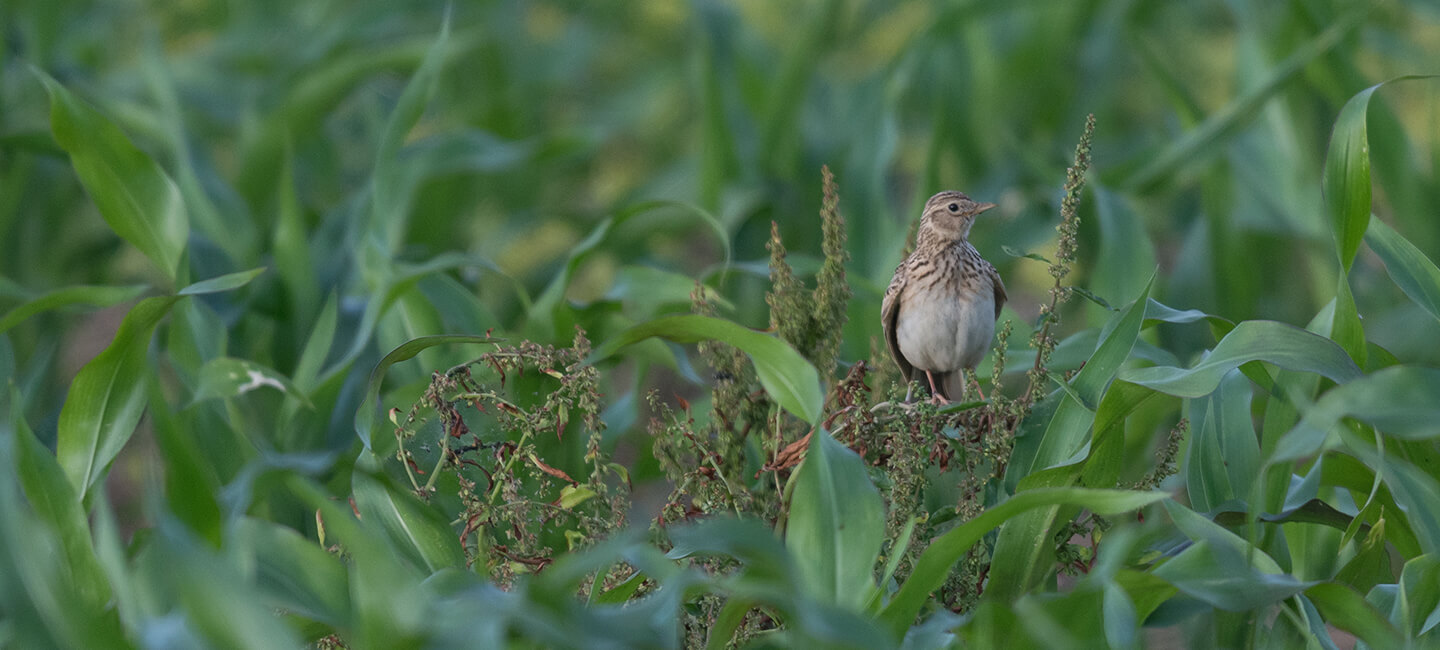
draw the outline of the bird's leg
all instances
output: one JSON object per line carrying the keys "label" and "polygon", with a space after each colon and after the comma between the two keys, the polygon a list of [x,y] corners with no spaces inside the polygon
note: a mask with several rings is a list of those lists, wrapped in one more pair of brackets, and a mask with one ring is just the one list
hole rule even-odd
{"label": "bird's leg", "polygon": [[931,402],[937,405],[949,404],[949,400],[944,397],[938,389],[932,373],[928,370],[925,371],[932,393]]}
{"label": "bird's leg", "polygon": [[973,369],[967,369],[962,370],[967,391],[970,386],[973,386],[982,401],[987,399],[984,393],[977,376]]}

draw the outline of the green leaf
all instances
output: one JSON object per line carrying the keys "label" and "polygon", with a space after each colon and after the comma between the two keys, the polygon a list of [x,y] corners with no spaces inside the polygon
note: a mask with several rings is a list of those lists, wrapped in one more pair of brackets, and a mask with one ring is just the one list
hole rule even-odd
{"label": "green leaf", "polygon": [[307,539],[292,529],[266,520],[244,517],[234,524],[234,545],[255,569],[256,586],[272,606],[336,627],[350,626],[349,581],[345,565],[339,556],[329,553],[312,539]]}
{"label": "green leaf", "polygon": [[1271,321],[1246,321],[1239,324],[1217,344],[1210,354],[1190,369],[1162,366],[1121,371],[1120,378],[1168,394],[1183,397],[1200,397],[1214,391],[1226,373],[1250,361],[1264,361],[1292,370],[1317,373],[1342,384],[1360,376],[1361,371],[1345,352],[1331,340],[1287,324]]}
{"label": "green leaf", "polygon": [[1345,417],[1352,417],[1372,425],[1386,433],[1403,439],[1420,440],[1430,439],[1440,435],[1434,425],[1440,418],[1440,370],[1409,366],[1393,366],[1334,388],[1327,392],[1312,406],[1306,409],[1300,422],[1279,440],[1271,462],[1294,460],[1312,455],[1321,448],[1329,432]]}
{"label": "green leaf", "polygon": [[808,593],[821,602],[860,612],[876,590],[874,570],[885,532],[884,506],[880,494],[869,479],[865,465],[858,455],[821,429],[813,435],[805,460],[797,470],[785,533],[786,544],[797,564],[802,582]]}
{"label": "green leaf", "polygon": [[434,346],[456,343],[475,344],[492,344],[500,341],[489,337],[466,335],[438,335],[417,338],[398,346],[385,356],[381,360],[371,372],[363,399],[354,419],[355,429],[366,449],[372,449],[373,436],[373,425],[379,394],[384,377],[390,366],[411,359],[424,350]]}
{"label": "green leaf", "polygon": [[145,299],[132,308],[109,346],[79,371],[71,386],[59,416],[58,429],[57,457],[82,500],[88,497],[90,487],[103,476],[110,464],[133,433],[145,406],[146,376],[154,370],[145,359],[154,328],[179,298],[166,296]]}
{"label": "green leaf", "polygon": [[384,476],[370,473],[378,463],[370,453],[361,451],[362,460],[358,462],[352,482],[353,497],[363,520],[369,525],[378,525],[387,533],[392,544],[400,553],[431,573],[447,567],[465,567],[465,558],[456,533],[433,505],[422,503],[412,494],[401,489]]}
{"label": "green leaf", "polygon": [[1103,588],[1102,607],[1105,639],[1113,649],[1131,647],[1137,642],[1135,638],[1139,621],[1134,603],[1124,589],[1114,582],[1107,582]]}
{"label": "green leaf", "polygon": [[133,145],[122,131],[94,108],[75,97],[60,84],[39,70],[34,71],[49,92],[51,108],[51,128],[56,141],[69,155],[80,181],[106,221],[118,235],[139,249],[172,281],[176,278],[178,264],[187,244],[189,223],[179,188],[154,160]]}
{"label": "green leaf", "polygon": [[0,641],[8,646],[46,648],[131,648],[116,611],[97,608],[93,599],[98,594],[86,592],[92,578],[75,576],[71,571],[84,567],[69,567],[65,549],[75,543],[60,540],[61,532],[52,529],[41,519],[56,515],[66,517],[41,500],[34,504],[35,513],[21,492],[21,484],[10,470],[19,460],[8,436],[0,436],[0,466],[7,469],[0,478],[0,595],[5,607],[5,624],[0,627]]}
{"label": "green leaf", "polygon": [[141,285],[116,287],[106,286],[74,286],[55,290],[21,304],[0,317],[0,333],[4,333],[18,324],[40,313],[56,309],[78,305],[106,307],[131,300],[148,288]]}
{"label": "green leaf", "polygon": [[[605,295],[606,299],[622,301],[628,307],[633,305],[634,311],[629,313],[638,317],[652,317],[662,306],[677,304],[689,305],[697,280],[683,274],[642,265],[629,265],[618,270],[614,283]],[[722,310],[729,311],[735,308],[729,300],[715,292],[710,291],[707,298]]]}
{"label": "green leaf", "polygon": [[229,465],[225,460],[215,458],[213,442],[208,449],[205,443],[210,436],[196,436],[191,428],[184,426],[196,420],[188,419],[182,424],[182,417],[167,402],[157,383],[148,391],[150,410],[149,422],[163,462],[163,476],[167,510],[213,548],[221,548],[224,543],[225,526],[220,503],[223,482],[216,467]]}
{"label": "green leaf", "polygon": [[1376,84],[1356,94],[1346,102],[1335,122],[1326,158],[1323,181],[1326,209],[1342,266],[1348,274],[1362,239],[1367,229],[1371,210],[1371,181],[1366,120],[1369,102],[1373,94],[1382,84]]}
{"label": "green leaf", "polygon": [[1093,409],[1099,405],[1105,391],[1122,365],[1129,357],[1139,333],[1147,308],[1147,299],[1155,277],[1152,273],[1150,282],[1142,288],[1140,295],[1126,309],[1112,317],[1102,332],[1102,338],[1095,351],[1070,383],[1075,393],[1067,395],[1045,433],[1029,471],[1047,468],[1068,460],[1082,447],[1094,417]]}
{"label": "green leaf", "polygon": [[1189,508],[1167,501],[1165,507],[1177,529],[1196,542],[1158,567],[1152,573],[1166,580],[1187,594],[1226,611],[1243,611],[1265,606],[1292,596],[1314,584],[1300,581],[1285,573],[1272,557],[1248,542]]}
{"label": "green leaf", "polygon": [[[1006,478],[1017,486],[1017,491],[1040,487],[1066,487],[1080,478],[1090,431],[1095,421],[1094,408],[1135,345],[1147,307],[1147,299],[1154,280],[1154,275],[1129,306],[1112,317],[1102,332],[1099,346],[1064,392],[1032,458],[1016,452]],[[1054,563],[1045,557],[1051,545],[1050,532],[1059,515],[1059,506],[1034,510],[1005,523],[996,539],[987,596],[1010,603],[1039,581]]]}
{"label": "green leaf", "polygon": [[1337,247],[1337,255],[1347,275],[1371,220],[1372,196],[1369,143],[1367,123],[1370,102],[1375,92],[1384,85],[1398,81],[1435,78],[1435,75],[1410,75],[1396,78],[1374,85],[1355,94],[1348,100],[1335,121],[1326,158],[1323,181],[1326,211]]}
{"label": "green leaf", "polygon": [[1192,508],[1201,511],[1211,511],[1228,501],[1249,499],[1251,486],[1260,476],[1260,447],[1251,419],[1251,384],[1239,371],[1232,371],[1225,376],[1216,393],[1191,400],[1189,414],[1191,426],[1186,455],[1186,479]]}
{"label": "green leaf", "polygon": [[191,284],[178,291],[177,295],[200,295],[228,291],[244,286],[267,269],[264,266],[246,271],[227,274]]}
{"label": "green leaf", "polygon": [[625,346],[653,337],[659,337],[679,343],[692,343],[709,340],[716,340],[734,346],[749,355],[755,366],[759,380],[766,391],[781,407],[812,424],[818,423],[824,399],[817,370],[794,349],[779,339],[723,319],[697,315],[683,315],[657,319],[631,327],[596,348],[586,362],[595,363],[613,355]]}
{"label": "green leaf", "polygon": [[1102,515],[1112,515],[1139,509],[1168,497],[1167,493],[1066,487],[1034,489],[1020,493],[934,539],[917,560],[912,573],[880,615],[881,621],[889,628],[896,639],[900,639],[924,606],[930,594],[945,582],[954,563],[959,561],[974,543],[996,527],[1017,515],[1035,508],[1066,505],[1088,509]]}
{"label": "green leaf", "polygon": [[298,400],[307,408],[314,408],[306,395],[295,387],[288,378],[276,371],[251,361],[227,357],[222,357],[206,362],[200,371],[192,403],[213,399],[237,397],[258,389],[269,388],[280,391]]}
{"label": "green leaf", "polygon": [[1415,245],[1381,220],[1371,220],[1366,235],[1366,241],[1383,262],[1387,272],[1396,285],[1413,301],[1436,318],[1440,320],[1440,268]]}
{"label": "green leaf", "polygon": [[1305,596],[1311,600],[1324,617],[1327,623],[1356,635],[1372,648],[1405,648],[1404,638],[1375,608],[1350,587],[1335,583],[1322,583],[1305,590]]}
{"label": "green leaf", "polygon": [[184,614],[185,627],[211,647],[259,650],[300,647],[300,640],[293,629],[278,622],[274,612],[231,558],[213,553],[186,534],[187,529],[171,522],[161,522],[149,566],[154,582],[166,585],[175,598],[175,604]]}
{"label": "green leaf", "polygon": [[421,586],[421,581],[430,574],[424,571],[424,561],[414,561],[416,553],[413,546],[396,547],[389,542],[389,534],[381,523],[357,519],[350,505],[335,499],[309,481],[292,474],[286,482],[288,490],[316,511],[317,520],[325,524],[327,544],[339,544],[349,556],[351,617],[355,624],[347,640],[364,647],[397,647],[426,624],[426,616],[434,616],[433,601]]}
{"label": "green leaf", "polygon": [[112,595],[111,588],[95,553],[86,514],[72,484],[67,480],[56,459],[37,439],[18,409],[19,397],[17,390],[12,385],[10,400],[14,430],[15,473],[37,518],[54,531],[60,542],[59,550],[80,601],[72,604],[91,614],[98,614],[109,608]]}
{"label": "green leaf", "polygon": [[1082,475],[1082,483],[1089,487],[1110,487],[1115,485],[1120,477],[1124,460],[1125,444],[1125,423],[1130,415],[1143,404],[1158,393],[1148,388],[1127,382],[1116,380],[1107,390],[1098,407],[1092,428],[1092,439],[1090,453],[1086,460]]}
{"label": "green leaf", "polygon": [[1404,565],[1398,585],[1401,597],[1397,598],[1389,617],[1391,622],[1400,626],[1402,631],[1412,638],[1419,638],[1423,635],[1430,635],[1440,624],[1440,559],[1432,554],[1411,559]]}

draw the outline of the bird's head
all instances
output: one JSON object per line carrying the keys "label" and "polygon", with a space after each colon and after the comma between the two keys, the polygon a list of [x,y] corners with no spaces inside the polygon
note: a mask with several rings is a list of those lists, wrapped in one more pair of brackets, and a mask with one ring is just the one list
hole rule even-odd
{"label": "bird's head", "polygon": [[948,239],[961,240],[967,238],[975,218],[980,214],[997,206],[992,203],[976,202],[963,193],[956,191],[943,191],[932,196],[926,203],[922,218],[921,229],[927,228]]}

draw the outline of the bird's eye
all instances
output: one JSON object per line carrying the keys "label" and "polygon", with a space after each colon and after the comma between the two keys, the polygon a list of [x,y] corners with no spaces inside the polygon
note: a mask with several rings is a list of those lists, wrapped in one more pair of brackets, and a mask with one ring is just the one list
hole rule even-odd
{"label": "bird's eye", "polygon": [[959,213],[959,207],[958,203],[953,202],[948,204],[947,208],[949,212],[954,213]]}

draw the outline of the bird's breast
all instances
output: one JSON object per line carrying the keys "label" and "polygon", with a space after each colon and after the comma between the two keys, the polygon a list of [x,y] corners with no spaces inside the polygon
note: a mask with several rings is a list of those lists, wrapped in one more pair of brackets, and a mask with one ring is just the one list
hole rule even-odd
{"label": "bird's breast", "polygon": [[964,283],[952,281],[949,287],[938,278],[926,278],[907,287],[896,317],[896,339],[901,354],[916,368],[933,371],[950,371],[977,366],[986,353],[994,333],[995,317],[993,288],[988,277],[968,277]]}

